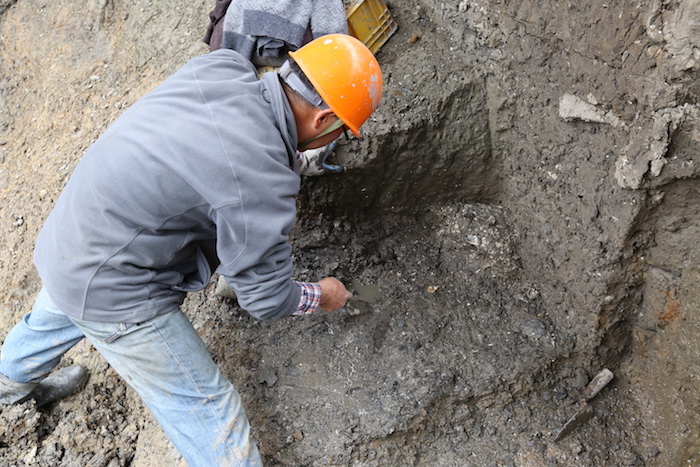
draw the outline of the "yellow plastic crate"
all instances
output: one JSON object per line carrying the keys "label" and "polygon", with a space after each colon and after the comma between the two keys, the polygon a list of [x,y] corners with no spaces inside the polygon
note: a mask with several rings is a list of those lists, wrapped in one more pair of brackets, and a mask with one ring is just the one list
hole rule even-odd
{"label": "yellow plastic crate", "polygon": [[385,3],[383,0],[354,0],[356,1],[345,2],[346,8],[346,14],[348,21],[348,33],[360,40],[375,54],[397,29],[397,24],[391,16]]}

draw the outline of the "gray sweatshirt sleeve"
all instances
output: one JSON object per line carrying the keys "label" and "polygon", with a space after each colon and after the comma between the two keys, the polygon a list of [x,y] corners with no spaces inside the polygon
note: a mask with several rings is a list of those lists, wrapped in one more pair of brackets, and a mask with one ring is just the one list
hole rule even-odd
{"label": "gray sweatshirt sleeve", "polygon": [[224,275],[236,293],[240,305],[254,317],[264,321],[274,320],[291,315],[296,308],[300,299],[299,288],[291,281],[293,269],[291,247],[288,236],[296,216],[296,197],[300,182],[299,177],[287,166],[288,157],[286,152],[272,157],[274,145],[268,149],[264,142],[249,159],[235,170],[235,188],[237,201],[216,210],[214,222],[217,226],[217,254],[221,261],[219,272]]}
{"label": "gray sweatshirt sleeve", "polygon": [[300,299],[299,289],[291,280],[293,266],[291,256],[291,248],[287,236],[295,215],[294,199],[283,196],[275,199],[276,190],[272,189],[263,194],[251,195],[246,204],[248,209],[241,209],[243,205],[229,206],[217,211],[217,244],[218,256],[223,260],[219,270],[226,278],[236,293],[240,306],[257,319],[264,321],[276,320],[291,315],[296,308]]}
{"label": "gray sweatshirt sleeve", "polygon": [[227,168],[221,167],[221,173],[226,172],[225,196],[215,195],[212,199],[212,212],[210,216],[216,227],[217,255],[220,261],[219,272],[225,277],[236,293],[240,305],[255,318],[267,321],[289,316],[294,312],[300,299],[300,290],[291,280],[293,266],[288,236],[296,216],[296,196],[299,190],[300,178],[290,166],[290,155],[296,147],[296,130],[292,113],[278,80],[252,88],[257,94],[241,94],[231,101],[224,100],[216,115],[228,115],[225,119],[216,121],[223,151],[229,164]]}

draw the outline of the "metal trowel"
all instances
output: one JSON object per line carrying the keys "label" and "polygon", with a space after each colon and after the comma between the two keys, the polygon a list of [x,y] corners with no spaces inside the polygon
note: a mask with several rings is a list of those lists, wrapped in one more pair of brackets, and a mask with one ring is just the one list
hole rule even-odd
{"label": "metal trowel", "polygon": [[353,281],[349,289],[351,295],[345,306],[349,314],[354,316],[366,312],[371,311],[372,305],[378,298],[380,294],[378,285],[364,285]]}
{"label": "metal trowel", "polygon": [[588,402],[599,393],[614,377],[613,373],[607,369],[603,369],[583,390],[581,399],[579,401],[579,409],[563,426],[555,436],[554,441],[558,441],[569,434],[575,429],[584,424],[594,416],[594,409]]}

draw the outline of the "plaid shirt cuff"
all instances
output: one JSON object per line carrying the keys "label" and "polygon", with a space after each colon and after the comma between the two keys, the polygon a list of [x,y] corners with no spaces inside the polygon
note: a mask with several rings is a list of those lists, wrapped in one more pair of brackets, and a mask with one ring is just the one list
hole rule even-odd
{"label": "plaid shirt cuff", "polygon": [[293,316],[306,315],[313,313],[317,310],[320,303],[321,295],[321,287],[317,283],[313,283],[294,281],[295,283],[300,289],[301,294],[299,303],[296,310],[292,314]]}

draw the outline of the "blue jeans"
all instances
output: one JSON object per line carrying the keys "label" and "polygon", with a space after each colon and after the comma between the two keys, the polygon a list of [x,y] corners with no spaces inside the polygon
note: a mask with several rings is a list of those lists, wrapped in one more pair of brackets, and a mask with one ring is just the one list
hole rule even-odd
{"label": "blue jeans", "polygon": [[37,298],[33,308],[9,333],[0,353],[0,373],[18,382],[30,382],[46,376],[58,363],[65,352],[86,337],[125,381],[136,390],[180,453],[190,466],[261,466],[262,462],[256,446],[249,436],[250,427],[238,393],[217,367],[201,339],[180,309],[138,324],[105,323],[79,320],[68,316],[61,312],[42,289]]}

